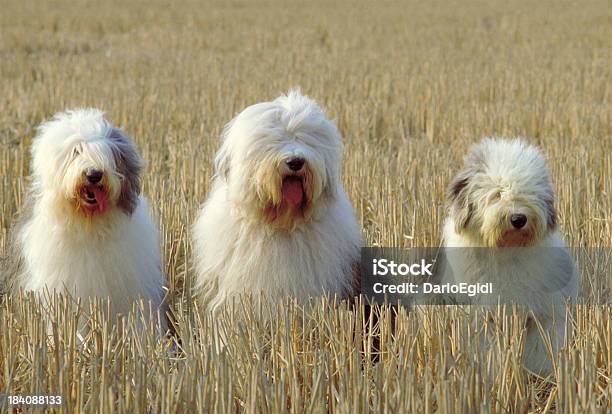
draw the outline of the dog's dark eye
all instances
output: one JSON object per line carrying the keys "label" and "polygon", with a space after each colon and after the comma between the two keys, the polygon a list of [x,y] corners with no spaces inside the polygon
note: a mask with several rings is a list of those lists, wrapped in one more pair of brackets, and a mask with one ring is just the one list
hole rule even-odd
{"label": "dog's dark eye", "polygon": [[81,153],[80,149],[78,147],[74,147],[72,150],[72,156],[73,158],[79,156]]}

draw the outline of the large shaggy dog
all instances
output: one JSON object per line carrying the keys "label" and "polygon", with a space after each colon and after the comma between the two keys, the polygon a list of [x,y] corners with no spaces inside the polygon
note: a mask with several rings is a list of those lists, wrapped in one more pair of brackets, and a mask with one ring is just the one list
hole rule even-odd
{"label": "large shaggy dog", "polygon": [[449,214],[445,222],[443,238],[450,271],[455,282],[489,282],[493,284],[493,294],[476,296],[472,301],[479,304],[516,303],[527,308],[532,316],[526,323],[524,358],[525,366],[535,372],[548,373],[551,369],[551,362],[547,356],[545,341],[541,339],[540,333],[550,336],[553,353],[563,344],[566,320],[566,302],[575,302],[578,288],[578,275],[557,228],[557,216],[554,204],[555,198],[545,161],[538,149],[520,140],[486,139],[471,149],[465,160],[464,167],[453,179],[448,189],[447,196]]}
{"label": "large shaggy dog", "polygon": [[216,156],[212,190],[198,217],[194,230],[195,253],[197,276],[196,288],[207,300],[212,310],[239,293],[262,294],[272,301],[288,296],[306,301],[309,297],[326,293],[345,296],[353,293],[355,280],[354,272],[359,263],[361,236],[353,208],[343,188],[340,177],[340,166],[343,146],[336,126],[327,118],[316,102],[295,90],[271,102],[258,103],[247,108],[228,124],[224,132],[222,145]]}
{"label": "large shaggy dog", "polygon": [[142,160],[128,137],[104,119],[103,113],[95,109],[82,109],[57,114],[53,119],[41,125],[32,147],[32,182],[20,221],[13,238],[14,246],[13,265],[10,276],[15,287],[40,293],[44,298],[47,292],[66,291],[75,297],[85,298],[92,297],[110,298],[112,308],[115,313],[127,313],[136,299],[150,300],[155,308],[161,306],[163,295],[163,280],[157,230],[150,217],[146,200],[140,196],[140,173]]}

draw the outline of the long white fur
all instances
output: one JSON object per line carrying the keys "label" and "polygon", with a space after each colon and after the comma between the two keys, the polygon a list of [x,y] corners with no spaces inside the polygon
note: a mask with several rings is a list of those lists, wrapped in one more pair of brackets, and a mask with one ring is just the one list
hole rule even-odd
{"label": "long white fur", "polygon": [[[247,108],[226,127],[222,145],[216,157],[216,171],[211,192],[200,213],[194,227],[195,258],[197,275],[196,290],[209,299],[209,307],[214,310],[231,298],[243,293],[262,294],[273,302],[285,297],[294,297],[304,302],[310,297],[324,294],[345,296],[352,293],[354,280],[353,267],[359,262],[361,235],[353,208],[342,186],[339,170],[342,152],[341,138],[334,124],[328,120],[317,103],[295,90],[271,102],[260,103]],[[301,156],[305,158],[312,171],[312,208],[307,217],[282,224],[267,222],[262,212],[266,204],[281,197],[282,173],[280,165],[290,156]]]}
{"label": "long white fur", "polygon": [[[494,305],[498,302],[524,304],[533,314],[551,340],[552,349],[555,354],[564,344],[567,314],[566,304],[574,304],[577,296],[579,276],[556,225],[556,216],[548,218],[546,214],[555,214],[550,203],[544,200],[554,196],[545,161],[538,149],[521,140],[487,139],[470,149],[471,156],[466,157],[466,166],[457,178],[472,180],[465,189],[472,210],[466,226],[459,222],[466,219],[456,206],[451,205],[450,212],[444,224],[443,237],[450,272],[445,275],[445,281],[474,283],[481,282],[493,282],[493,295],[478,295],[472,302],[481,305]],[[551,373],[552,365],[538,327],[535,322],[528,325],[524,353],[524,364],[530,371],[546,374]],[[525,213],[534,232],[533,242],[521,247],[500,247],[496,245],[509,225],[508,216],[516,212]]]}
{"label": "long white fur", "polygon": [[[149,214],[146,198],[139,196],[134,210],[130,215],[115,206],[123,178],[116,172],[112,152],[109,148],[108,137],[114,127],[104,119],[102,112],[96,109],[82,109],[58,114],[50,121],[42,125],[32,147],[33,164],[32,169],[33,182],[31,190],[32,213],[21,226],[16,240],[23,260],[17,284],[26,290],[40,293],[65,291],[84,299],[91,297],[109,298],[114,313],[127,313],[136,299],[141,298],[151,303],[155,310],[162,304],[164,279],[162,275],[158,232]],[[87,167],[95,167],[105,172],[111,192],[111,205],[106,213],[92,218],[85,218],[75,210],[74,203],[69,200]],[[75,147],[79,147],[79,154],[74,152]]]}

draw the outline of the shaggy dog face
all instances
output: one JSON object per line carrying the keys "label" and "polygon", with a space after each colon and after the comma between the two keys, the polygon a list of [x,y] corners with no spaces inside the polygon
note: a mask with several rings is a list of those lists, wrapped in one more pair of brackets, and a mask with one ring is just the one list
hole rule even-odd
{"label": "shaggy dog face", "polygon": [[557,220],[554,204],[554,195],[545,161],[537,148],[530,146],[519,140],[505,140],[487,139],[471,149],[464,161],[464,167],[453,179],[447,191],[447,197],[449,212],[455,223],[455,231],[480,246],[493,247],[520,247],[534,245],[556,227]]}
{"label": "shaggy dog face", "polygon": [[342,147],[340,136],[334,124],[325,117],[321,108],[308,98],[295,91],[274,101],[252,105],[239,114],[225,129],[222,146],[215,159],[217,175],[227,181],[231,201],[246,214],[259,221],[263,220],[275,229],[291,230],[301,221],[308,221],[325,200],[335,195],[339,181],[337,167],[340,162]]}
{"label": "shaggy dog face", "polygon": [[135,210],[140,190],[139,174],[142,166],[142,161],[135,148],[122,131],[112,126],[104,119],[101,111],[93,109],[70,111],[58,114],[50,121],[43,124],[33,146],[33,173],[35,194],[43,198],[43,204],[62,213],[72,209],[79,217],[92,220],[105,215],[115,207],[129,215]]}

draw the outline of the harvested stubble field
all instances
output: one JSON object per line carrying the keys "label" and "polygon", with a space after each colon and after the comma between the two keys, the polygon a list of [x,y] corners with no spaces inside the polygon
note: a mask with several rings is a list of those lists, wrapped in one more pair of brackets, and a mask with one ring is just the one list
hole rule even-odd
{"label": "harvested stubble field", "polygon": [[[223,125],[246,104],[272,99],[294,85],[321,102],[336,121],[345,139],[344,181],[361,221],[367,245],[412,247],[439,245],[445,186],[469,145],[486,135],[524,136],[542,147],[549,160],[557,193],[561,229],[571,247],[612,246],[612,140],[610,116],[609,25],[608,2],[497,1],[462,2],[234,1],[170,3],[165,1],[47,2],[0,0],[0,250],[6,253],[11,222],[22,203],[29,167],[29,148],[37,124],[61,109],[91,105],[105,109],[110,120],[130,133],[148,161],[143,183],[161,230],[165,269],[177,313],[181,352],[147,330],[137,333],[133,315],[116,323],[108,319],[105,303],[83,304],[82,311],[91,314],[94,328],[83,342],[76,341],[76,317],[60,297],[51,311],[54,337],[48,339],[40,305],[31,297],[12,297],[0,305],[0,394],[61,394],[66,402],[58,411],[117,412],[413,412],[603,412],[612,407],[612,329],[610,256],[605,250],[580,263],[584,299],[574,321],[576,336],[559,355],[555,375],[542,380],[520,369],[520,324],[516,321],[499,333],[498,348],[477,359],[473,344],[473,325],[463,309],[437,307],[399,313],[394,341],[383,328],[381,360],[377,363],[360,351],[372,338],[363,327],[361,314],[322,300],[306,310],[288,302],[279,312],[245,302],[214,321],[185,294],[192,278],[190,227],[208,190],[212,160]],[[219,347],[218,329],[230,329],[228,347]],[[266,324],[260,313],[271,313]]]}

